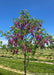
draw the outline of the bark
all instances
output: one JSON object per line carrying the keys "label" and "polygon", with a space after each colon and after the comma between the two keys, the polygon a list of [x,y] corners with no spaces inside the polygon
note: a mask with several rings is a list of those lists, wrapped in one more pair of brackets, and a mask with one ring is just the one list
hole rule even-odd
{"label": "bark", "polygon": [[24,59],[24,75],[26,75],[26,52],[25,50]]}
{"label": "bark", "polygon": [[28,68],[29,60],[29,54],[28,56],[27,65],[26,65]]}

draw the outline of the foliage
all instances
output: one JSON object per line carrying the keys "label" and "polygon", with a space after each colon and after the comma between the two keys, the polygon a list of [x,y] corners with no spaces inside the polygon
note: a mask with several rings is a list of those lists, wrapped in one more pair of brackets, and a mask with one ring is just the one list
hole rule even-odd
{"label": "foliage", "polygon": [[3,46],[2,44],[2,49],[6,49],[6,44],[4,44]]}
{"label": "foliage", "polygon": [[0,47],[2,47],[2,41],[0,41]]}

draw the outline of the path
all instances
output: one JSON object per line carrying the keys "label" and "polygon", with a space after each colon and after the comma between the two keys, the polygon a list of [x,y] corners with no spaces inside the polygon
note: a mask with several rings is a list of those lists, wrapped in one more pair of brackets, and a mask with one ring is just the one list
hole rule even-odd
{"label": "path", "polygon": [[37,62],[49,64],[54,64],[54,63],[49,62],[39,61],[30,61],[33,62]]}
{"label": "path", "polygon": [[[15,72],[21,74],[25,75],[24,74],[24,72],[19,70],[8,68],[10,67],[6,67],[2,65],[0,65],[0,68],[10,71]],[[27,73],[27,75],[31,75],[29,74]]]}
{"label": "path", "polygon": [[[35,62],[39,63],[37,62],[43,63],[50,64],[54,65],[54,63],[51,62],[41,61],[36,60],[38,61],[30,60],[28,61],[31,62]],[[17,59],[22,61],[24,60],[22,59]],[[12,58],[6,58],[9,59],[14,59]],[[5,57],[0,57],[3,58]]]}
{"label": "path", "polygon": [[[49,64],[54,64],[54,63],[50,62],[42,61],[35,61],[31,60],[28,62],[35,62],[39,63],[37,62]],[[17,59],[20,60],[24,60],[22,59]]]}

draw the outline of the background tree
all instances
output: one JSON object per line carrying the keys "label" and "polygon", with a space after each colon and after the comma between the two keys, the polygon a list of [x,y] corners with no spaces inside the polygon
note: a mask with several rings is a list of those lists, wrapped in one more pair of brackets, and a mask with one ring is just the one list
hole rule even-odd
{"label": "background tree", "polygon": [[2,47],[2,41],[0,41],[0,47]]}
{"label": "background tree", "polygon": [[2,49],[6,49],[6,44],[3,44],[2,47]]}

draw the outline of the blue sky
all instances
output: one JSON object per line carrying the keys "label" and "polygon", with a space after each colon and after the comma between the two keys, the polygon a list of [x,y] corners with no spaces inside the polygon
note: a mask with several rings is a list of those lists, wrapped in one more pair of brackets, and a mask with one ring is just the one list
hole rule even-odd
{"label": "blue sky", "polygon": [[[4,32],[8,30],[9,30],[9,26],[13,25],[13,23],[12,19],[15,18],[19,17],[19,14],[20,10],[21,10],[24,9],[22,10],[27,9],[29,13],[31,16],[31,17],[35,17],[34,18],[43,20],[43,22],[42,27],[46,29],[46,31],[54,37],[54,0],[0,0],[0,30],[2,30]],[[0,36],[0,40],[5,40],[5,38],[3,37],[1,38]]]}

